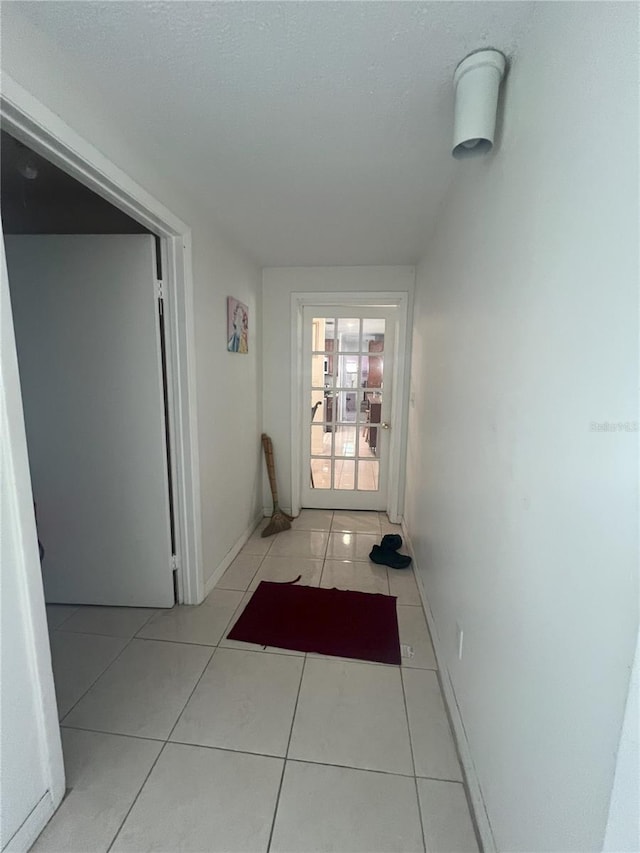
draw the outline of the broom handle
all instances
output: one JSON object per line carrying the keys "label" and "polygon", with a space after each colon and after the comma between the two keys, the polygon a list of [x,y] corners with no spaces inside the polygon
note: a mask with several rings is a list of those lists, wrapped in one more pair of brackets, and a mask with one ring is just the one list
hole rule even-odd
{"label": "broom handle", "polygon": [[262,442],[268,474],[272,497],[274,504],[274,510],[278,503],[278,496],[276,480],[273,447],[271,438],[266,434],[262,434]]}

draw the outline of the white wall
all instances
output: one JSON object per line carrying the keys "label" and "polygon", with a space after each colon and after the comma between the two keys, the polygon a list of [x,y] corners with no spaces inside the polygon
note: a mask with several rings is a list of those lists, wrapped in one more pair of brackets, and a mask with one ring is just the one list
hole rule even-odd
{"label": "white wall", "polygon": [[[68,64],[46,37],[21,17],[16,3],[2,9],[2,66],[12,77],[192,228],[195,290],[197,395],[202,509],[204,578],[206,582],[261,509],[259,452],[261,427],[261,409],[259,363],[260,335],[260,271],[254,263],[235,249],[218,231],[213,214],[198,208],[180,187],[175,178],[159,172],[154,166],[152,141],[134,136],[118,115],[107,112],[102,106],[98,87]],[[246,356],[226,353],[226,296],[235,296],[248,304],[250,313],[250,353]]]}
{"label": "white wall", "polygon": [[[210,576],[239,537],[262,514],[261,485],[262,378],[260,374],[261,316],[260,275],[254,265],[231,250],[206,229],[199,226],[194,232],[194,246],[209,247],[208,257],[199,255],[200,269],[196,269],[197,288],[195,301],[196,323],[200,462],[205,579]],[[233,296],[249,306],[249,354],[227,353],[227,323],[226,296]]]}
{"label": "white wall", "polygon": [[[263,273],[262,308],[263,318],[263,429],[273,439],[280,503],[287,510],[291,505],[291,395],[292,373],[295,361],[291,352],[291,295],[295,292],[382,292],[386,291],[407,292],[412,298],[415,281],[415,269],[411,266],[363,266],[359,267],[306,267],[264,268]],[[270,512],[271,498],[266,476],[263,489],[264,508]]]}
{"label": "white wall", "polygon": [[[584,851],[601,849],[638,625],[638,432],[599,432],[590,430],[591,422],[637,422],[638,338],[638,50],[637,5],[609,3],[542,3],[535,8],[532,27],[514,61],[507,84],[503,137],[493,158],[461,161],[417,275],[412,379],[416,406],[411,410],[406,520],[437,627],[438,641],[450,672],[499,851]],[[456,660],[456,622],[464,629],[464,657]]]}

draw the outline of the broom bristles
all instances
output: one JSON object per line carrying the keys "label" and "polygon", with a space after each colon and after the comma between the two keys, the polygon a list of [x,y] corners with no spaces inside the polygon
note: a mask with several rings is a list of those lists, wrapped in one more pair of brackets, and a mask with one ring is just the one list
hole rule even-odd
{"label": "broom bristles", "polygon": [[261,535],[263,538],[291,529],[291,517],[277,509],[276,509],[273,514],[269,523],[263,530]]}

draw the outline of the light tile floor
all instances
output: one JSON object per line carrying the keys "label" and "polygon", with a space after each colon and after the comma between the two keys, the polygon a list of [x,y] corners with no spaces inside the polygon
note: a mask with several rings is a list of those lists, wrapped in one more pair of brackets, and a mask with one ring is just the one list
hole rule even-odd
{"label": "light tile floor", "polygon": [[[459,764],[439,685],[434,654],[412,570],[400,572],[371,564],[367,554],[383,533],[399,531],[383,514],[304,510],[290,531],[264,540],[256,531],[203,605],[162,611],[53,605],[47,608],[69,793],[32,850],[86,853],[90,851],[271,851],[454,853],[478,851]],[[224,637],[261,580],[289,580],[301,573],[304,584],[397,595],[402,667],[273,649],[228,640]]]}

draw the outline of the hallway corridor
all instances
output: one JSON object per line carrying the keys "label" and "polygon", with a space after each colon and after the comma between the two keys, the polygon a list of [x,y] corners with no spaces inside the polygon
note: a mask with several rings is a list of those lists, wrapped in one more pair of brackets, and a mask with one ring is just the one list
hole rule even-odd
{"label": "hallway corridor", "polygon": [[[367,554],[383,533],[400,531],[383,514],[306,510],[293,522],[293,530],[264,540],[256,530],[203,605],[162,611],[122,608],[48,606],[68,789],[65,800],[32,849],[36,851],[337,851],[462,853],[478,849],[467,805],[462,776],[440,691],[434,654],[412,570],[399,572],[369,563]],[[261,580],[288,580],[301,573],[303,584],[396,595],[403,660],[401,668],[261,647],[225,640],[225,635]]]}

